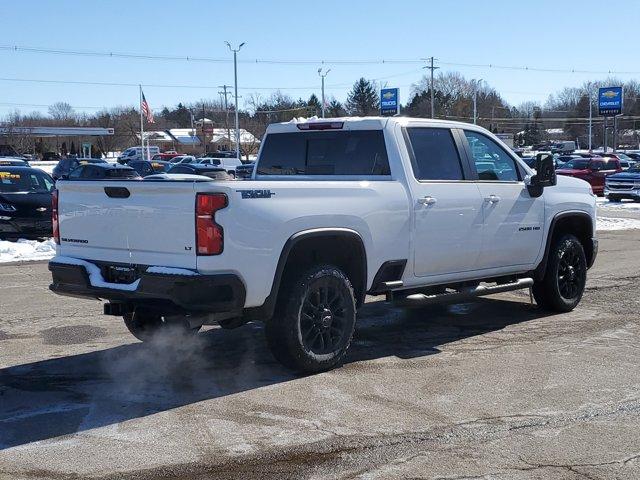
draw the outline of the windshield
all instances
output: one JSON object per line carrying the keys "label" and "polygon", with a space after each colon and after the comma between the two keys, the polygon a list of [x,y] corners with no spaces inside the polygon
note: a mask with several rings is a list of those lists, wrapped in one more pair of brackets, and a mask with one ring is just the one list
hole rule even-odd
{"label": "windshield", "polygon": [[563,170],[564,169],[574,169],[578,170],[587,169],[589,165],[589,160],[574,159],[567,162],[562,165]]}
{"label": "windshield", "polygon": [[51,192],[54,188],[54,182],[46,173],[35,171],[13,171],[0,169],[0,192],[7,193],[46,193]]}

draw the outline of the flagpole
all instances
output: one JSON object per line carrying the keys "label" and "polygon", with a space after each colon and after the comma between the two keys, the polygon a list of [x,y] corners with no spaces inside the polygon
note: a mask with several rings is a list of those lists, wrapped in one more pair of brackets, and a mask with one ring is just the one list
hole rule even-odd
{"label": "flagpole", "polygon": [[141,83],[139,86],[139,98],[140,120],[140,128],[141,150],[141,155],[143,160],[145,159],[144,144],[144,125],[143,121],[142,102],[142,92]]}

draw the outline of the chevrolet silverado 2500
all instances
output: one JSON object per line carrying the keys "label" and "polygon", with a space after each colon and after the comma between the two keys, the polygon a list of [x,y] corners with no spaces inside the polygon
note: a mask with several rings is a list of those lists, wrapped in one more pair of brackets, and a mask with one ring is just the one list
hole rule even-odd
{"label": "chevrolet silverado 2500", "polygon": [[277,359],[295,370],[311,372],[329,369],[342,361],[353,336],[357,310],[368,294],[383,295],[400,305],[417,306],[443,301],[461,301],[483,295],[530,287],[539,307],[560,312],[571,311],[582,298],[587,270],[596,258],[595,198],[588,183],[578,179],[555,176],[552,157],[540,155],[534,171],[487,130],[469,124],[424,119],[371,117],[298,121],[270,125],[266,133],[252,178],[245,181],[222,181],[191,175],[151,175],[142,180],[58,181],[53,213],[57,253],[49,265],[53,279],[51,288],[55,293],[106,300],[105,314],[121,316],[132,334],[143,341],[172,324],[192,333],[206,323],[231,328],[252,320],[264,320],[268,344]]}

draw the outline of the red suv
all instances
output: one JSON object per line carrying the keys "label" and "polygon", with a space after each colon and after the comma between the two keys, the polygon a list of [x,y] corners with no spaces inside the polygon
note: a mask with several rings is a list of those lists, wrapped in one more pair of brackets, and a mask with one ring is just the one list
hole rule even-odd
{"label": "red suv", "polygon": [[600,196],[604,195],[605,177],[612,174],[622,172],[622,168],[618,159],[609,157],[609,158],[594,157],[592,158],[578,158],[570,160],[561,166],[556,172],[557,174],[575,177],[585,180],[591,185],[593,193]]}

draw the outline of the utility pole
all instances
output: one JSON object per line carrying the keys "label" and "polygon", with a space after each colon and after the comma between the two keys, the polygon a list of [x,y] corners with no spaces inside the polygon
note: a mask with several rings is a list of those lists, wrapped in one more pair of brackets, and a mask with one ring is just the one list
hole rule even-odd
{"label": "utility pole", "polygon": [[321,78],[321,114],[322,118],[325,118],[325,78],[331,70],[331,69],[326,70],[323,75],[322,71],[322,67],[318,69],[318,74]]}
{"label": "utility pole", "polygon": [[236,49],[233,49],[229,42],[225,42],[229,49],[229,50],[233,52],[234,64],[234,86],[235,108],[235,119],[236,141],[236,157],[240,159],[240,141],[239,118],[238,91],[237,72],[237,54],[240,50],[245,44],[245,42],[240,43]]}
{"label": "utility pole", "polygon": [[228,102],[228,97],[227,97],[230,93],[231,92],[227,92],[227,88],[230,88],[226,84],[218,87],[223,89],[223,92],[218,92],[222,95],[224,95],[225,120],[225,124],[227,132],[227,137],[229,141],[230,143],[231,141],[230,131],[229,124],[229,120],[228,115],[229,117]]}
{"label": "utility pole", "polygon": [[434,71],[441,67],[435,67],[434,64],[435,59],[433,56],[426,59],[421,59],[424,61],[429,61],[431,64],[424,67],[422,67],[430,70],[430,82],[431,104],[431,119],[435,118],[434,89]]}

